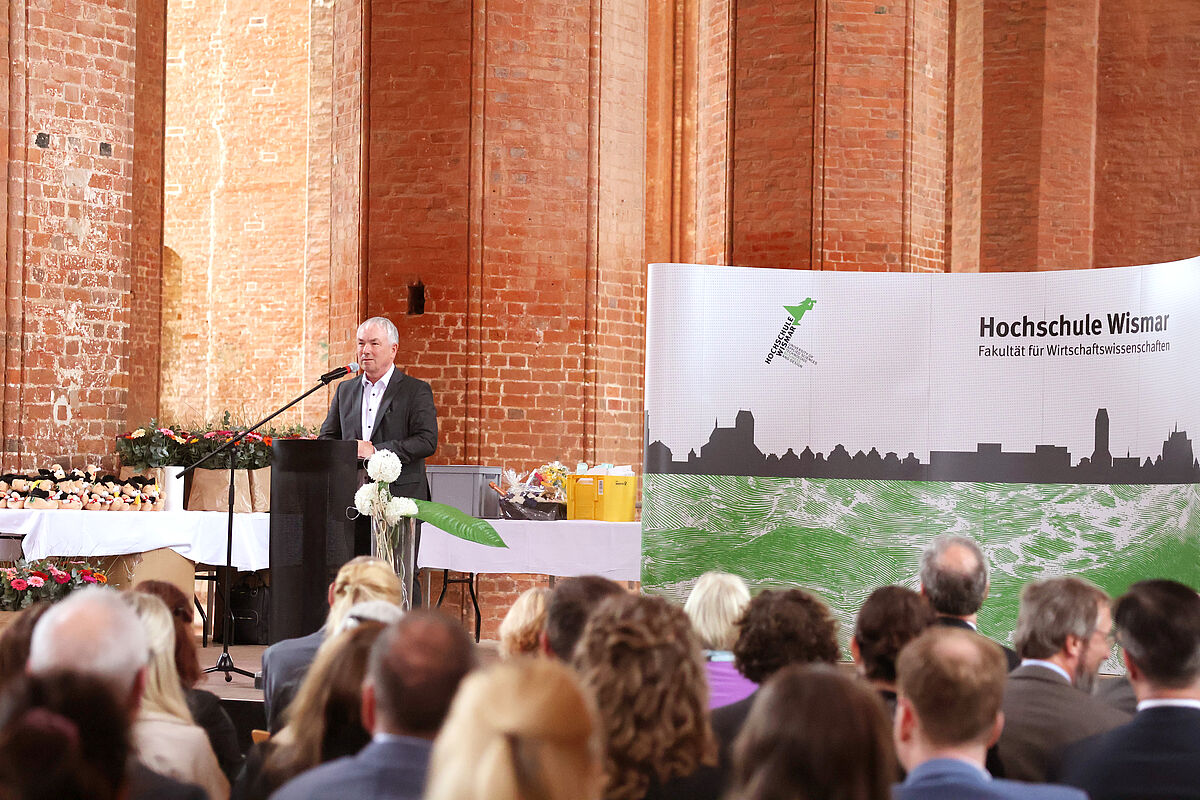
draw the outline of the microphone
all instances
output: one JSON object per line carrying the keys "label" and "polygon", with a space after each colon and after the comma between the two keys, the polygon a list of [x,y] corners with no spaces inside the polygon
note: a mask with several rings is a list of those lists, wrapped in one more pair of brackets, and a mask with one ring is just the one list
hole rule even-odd
{"label": "microphone", "polygon": [[353,374],[358,372],[360,368],[358,363],[352,362],[350,364],[336,368],[320,376],[319,381],[326,384],[331,382],[348,374]]}

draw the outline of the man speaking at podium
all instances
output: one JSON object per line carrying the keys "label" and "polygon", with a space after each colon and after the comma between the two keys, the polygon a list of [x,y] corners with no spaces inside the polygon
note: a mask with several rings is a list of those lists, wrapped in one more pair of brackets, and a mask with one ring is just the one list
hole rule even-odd
{"label": "man speaking at podium", "polygon": [[[398,456],[403,466],[402,474],[391,485],[392,495],[425,500],[430,499],[424,459],[436,451],[438,432],[436,411],[430,384],[405,374],[394,366],[399,340],[397,328],[386,317],[371,317],[358,327],[356,351],[361,377],[343,381],[336,388],[329,412],[320,429],[319,439],[356,440],[358,459],[368,459],[377,449],[390,450]],[[369,526],[367,530],[365,555],[369,550]],[[356,551],[362,550],[364,543],[356,540]]]}

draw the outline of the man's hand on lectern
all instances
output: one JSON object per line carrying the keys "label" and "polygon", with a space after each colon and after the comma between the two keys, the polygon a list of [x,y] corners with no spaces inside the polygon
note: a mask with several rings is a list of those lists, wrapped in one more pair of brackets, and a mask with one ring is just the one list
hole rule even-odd
{"label": "man's hand on lectern", "polygon": [[367,459],[377,450],[371,442],[363,440],[357,440],[357,457],[361,459]]}

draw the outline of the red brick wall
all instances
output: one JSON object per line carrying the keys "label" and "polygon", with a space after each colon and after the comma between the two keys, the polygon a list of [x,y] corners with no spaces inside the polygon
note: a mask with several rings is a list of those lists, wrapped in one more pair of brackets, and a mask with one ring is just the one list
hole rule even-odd
{"label": "red brick wall", "polygon": [[946,191],[947,213],[946,217],[947,269],[954,272],[977,272],[980,268],[982,188],[983,90],[983,34],[984,0],[960,0],[955,3],[952,21],[952,52],[950,58],[951,80],[948,89],[948,125],[950,133]]}
{"label": "red brick wall", "polygon": [[1195,33],[1200,29],[1200,4],[1183,0],[1155,0],[1106,2],[1100,6],[1098,120],[1094,161],[1096,165],[1095,216],[1095,266],[1105,267],[1159,262],[1194,256],[1200,251],[1200,132],[1193,111],[1200,106],[1200,50]]}
{"label": "red brick wall", "polygon": [[134,157],[134,2],[89,3],[69,2],[52,6],[10,2],[8,32],[10,85],[18,90],[7,105],[9,148],[7,265],[2,462],[5,469],[40,466],[50,459],[73,461],[110,454],[114,435],[124,426],[129,386],[129,356],[124,345],[129,332],[132,272],[132,185]]}

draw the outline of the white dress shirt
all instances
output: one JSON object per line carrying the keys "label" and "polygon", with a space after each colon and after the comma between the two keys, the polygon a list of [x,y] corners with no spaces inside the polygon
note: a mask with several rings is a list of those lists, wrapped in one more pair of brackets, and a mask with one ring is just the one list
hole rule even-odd
{"label": "white dress shirt", "polygon": [[387,387],[396,369],[393,365],[379,380],[373,383],[364,375],[361,380],[363,389],[361,408],[362,440],[369,441],[375,425],[377,414]]}

